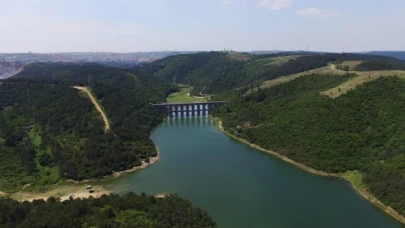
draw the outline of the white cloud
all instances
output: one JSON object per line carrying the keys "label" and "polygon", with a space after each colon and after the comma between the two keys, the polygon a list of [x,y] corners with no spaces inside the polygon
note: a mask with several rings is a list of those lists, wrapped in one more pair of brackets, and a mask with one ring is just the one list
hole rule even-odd
{"label": "white cloud", "polygon": [[258,2],[258,6],[261,7],[266,8],[273,11],[280,10],[291,6],[293,2],[293,0],[261,0]]}
{"label": "white cloud", "polygon": [[313,15],[317,15],[323,12],[321,11],[323,10],[321,10],[317,8],[306,8],[298,10],[297,9],[297,14],[299,15],[306,16]]}
{"label": "white cloud", "polygon": [[233,0],[223,0],[219,3],[222,5],[229,5],[233,3]]}
{"label": "white cloud", "polygon": [[316,8],[306,8],[298,10],[297,9],[297,14],[301,16],[314,16],[323,17],[338,16],[342,15],[344,12],[345,11],[334,9],[336,10],[328,10]]}

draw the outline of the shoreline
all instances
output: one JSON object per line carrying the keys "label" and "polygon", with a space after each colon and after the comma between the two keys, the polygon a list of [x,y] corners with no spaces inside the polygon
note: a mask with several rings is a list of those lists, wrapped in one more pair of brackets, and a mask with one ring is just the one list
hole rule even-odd
{"label": "shoreline", "polygon": [[295,166],[303,170],[316,175],[335,178],[346,181],[352,186],[354,190],[364,198],[375,206],[382,210],[387,214],[394,218],[403,224],[405,224],[405,217],[400,214],[396,211],[387,205],[382,202],[371,193],[369,192],[361,186],[360,186],[355,183],[349,178],[343,175],[347,173],[340,174],[330,173],[314,169],[303,164],[297,162],[287,157],[276,152],[271,150],[265,149],[242,138],[240,138],[230,133],[223,128],[221,119],[217,117],[214,117],[216,124],[215,124],[219,130],[228,136],[253,148],[263,152],[271,155],[286,162]]}
{"label": "shoreline", "polygon": [[[25,191],[22,189],[15,193],[5,193],[0,191],[0,197],[9,197],[21,202],[26,201],[30,201],[41,199],[46,200],[51,197],[60,198],[61,201],[69,200],[69,194],[73,193],[74,195],[73,199],[82,198],[80,199],[92,197],[96,198],[100,197],[105,194],[107,195],[113,193],[107,189],[105,185],[101,182],[117,178],[127,174],[133,173],[137,171],[143,170],[149,166],[154,164],[160,160],[160,151],[156,145],[157,155],[154,157],[150,157],[150,162],[148,163],[142,160],[142,165],[134,167],[130,169],[118,172],[114,172],[110,175],[101,177],[99,177],[103,179],[89,179],[80,181],[68,180],[62,181],[51,186],[54,188],[42,192],[38,191]],[[89,193],[89,190],[85,189],[85,184],[91,183],[93,187],[94,193]]]}

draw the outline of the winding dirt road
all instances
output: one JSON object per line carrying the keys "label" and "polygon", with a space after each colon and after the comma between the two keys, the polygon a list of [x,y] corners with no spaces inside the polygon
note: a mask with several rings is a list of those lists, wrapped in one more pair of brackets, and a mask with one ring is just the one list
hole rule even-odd
{"label": "winding dirt road", "polygon": [[91,93],[90,94],[89,88],[86,87],[74,86],[74,88],[87,93],[90,99],[96,108],[99,113],[100,113],[105,124],[105,131],[106,133],[109,129],[110,131],[110,125],[109,123],[106,115],[99,105],[96,100]]}

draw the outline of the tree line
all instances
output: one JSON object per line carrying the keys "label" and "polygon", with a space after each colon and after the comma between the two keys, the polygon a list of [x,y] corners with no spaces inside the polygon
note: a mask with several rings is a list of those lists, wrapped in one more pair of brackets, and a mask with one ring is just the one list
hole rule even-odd
{"label": "tree line", "polygon": [[128,227],[151,228],[214,228],[218,226],[206,212],[199,208],[192,206],[190,202],[182,199],[174,195],[167,196],[163,198],[156,198],[152,196],[138,195],[132,193],[123,196],[115,195],[104,195],[99,198],[79,199],[72,199],[62,202],[58,199],[52,197],[46,200],[35,200],[32,202],[19,202],[9,198],[0,198],[0,226],[5,228],[24,227],[45,227],[52,228],[75,227],[124,228]]}

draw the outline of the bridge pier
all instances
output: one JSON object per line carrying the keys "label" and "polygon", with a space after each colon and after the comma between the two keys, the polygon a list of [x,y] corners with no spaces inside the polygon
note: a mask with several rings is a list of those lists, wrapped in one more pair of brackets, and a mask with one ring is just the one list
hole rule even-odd
{"label": "bridge pier", "polygon": [[213,109],[226,103],[228,101],[215,101],[213,102],[208,102],[202,103],[204,102],[188,103],[171,103],[153,104],[153,106],[157,108],[163,112],[171,116],[177,116],[175,117],[186,116],[196,116],[209,115]]}

